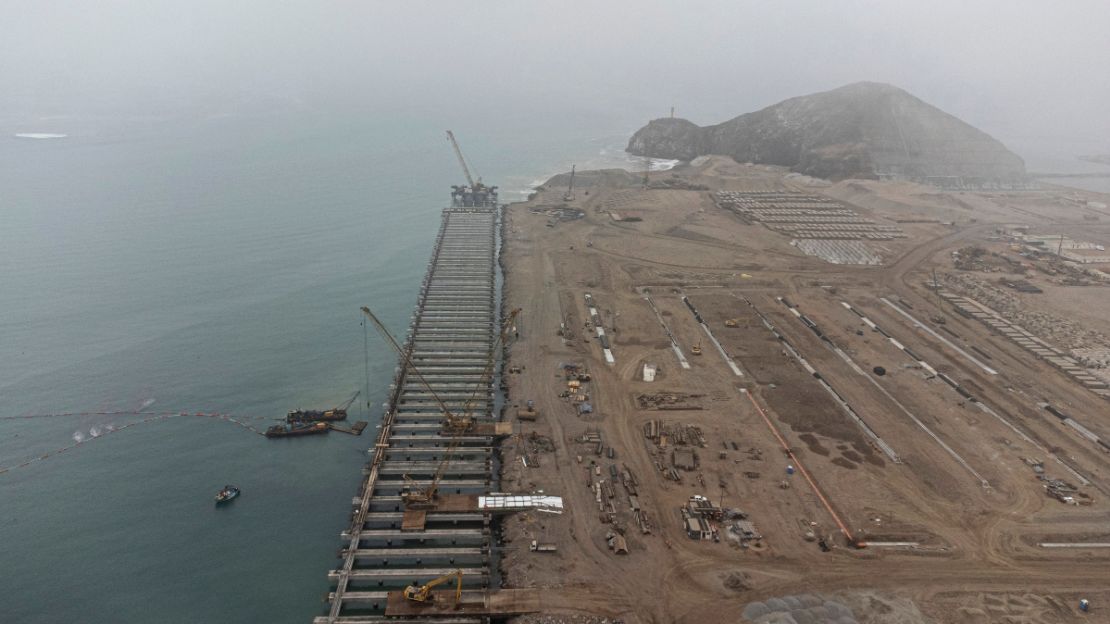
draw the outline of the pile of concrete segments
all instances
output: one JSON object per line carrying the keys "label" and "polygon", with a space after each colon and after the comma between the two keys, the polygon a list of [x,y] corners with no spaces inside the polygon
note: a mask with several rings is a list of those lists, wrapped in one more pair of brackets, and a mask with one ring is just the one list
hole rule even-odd
{"label": "pile of concrete segments", "polygon": [[801,594],[769,599],[751,603],[744,608],[743,615],[745,621],[754,624],[859,624],[852,610],[842,603],[812,594]]}

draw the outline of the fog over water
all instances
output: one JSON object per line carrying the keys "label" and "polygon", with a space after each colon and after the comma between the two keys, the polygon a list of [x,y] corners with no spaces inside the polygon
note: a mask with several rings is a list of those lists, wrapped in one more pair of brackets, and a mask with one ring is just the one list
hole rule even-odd
{"label": "fog over water", "polygon": [[153,123],[290,110],[354,111],[382,116],[404,110],[464,118],[477,112],[542,116],[568,111],[643,119],[665,115],[673,104],[681,115],[704,125],[790,97],[865,79],[893,83],[989,132],[1025,154],[1042,146],[1067,145],[1090,150],[1110,140],[1110,80],[1103,66],[1110,50],[1105,28],[1110,21],[1110,4],[1092,0],[1061,3],[1004,0],[919,2],[850,1],[649,3],[637,2],[214,2],[129,2],[87,3],[7,0],[0,26],[0,120],[28,132],[64,132],[69,121]]}
{"label": "fog over water", "polygon": [[[273,2],[269,1],[75,2],[0,0],[0,469],[28,464],[0,475],[0,622],[307,622],[318,613],[396,358],[371,333],[366,354],[358,306],[370,305],[395,334],[403,335],[449,191],[462,177],[442,131],[454,129],[473,167],[513,201],[550,175],[571,167],[639,166],[621,151],[634,129],[670,111],[706,125],[795,96],[863,80],[890,82],[994,135],[1024,157],[1032,171],[1100,170],[1074,156],[1110,151],[1110,79],[1105,66],[1110,5],[1103,2],[622,2]],[[224,421],[188,416],[143,423],[140,416],[92,414],[124,410],[230,414],[261,428],[294,407],[332,407],[360,388],[368,402],[351,411],[372,423],[367,435],[269,441]],[[213,508],[212,495],[227,482],[244,490],[233,506]]]}

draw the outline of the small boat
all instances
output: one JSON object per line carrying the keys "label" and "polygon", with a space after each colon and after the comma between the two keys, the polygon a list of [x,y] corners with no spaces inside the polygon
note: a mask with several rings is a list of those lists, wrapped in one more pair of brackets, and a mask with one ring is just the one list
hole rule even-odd
{"label": "small boat", "polygon": [[348,415],[347,410],[354,401],[359,396],[360,391],[355,393],[345,402],[333,408],[325,410],[306,410],[300,409],[292,410],[287,413],[286,420],[289,424],[323,422],[332,422],[345,420]]}
{"label": "small boat", "polygon": [[239,496],[240,490],[236,486],[230,485],[225,485],[217,494],[215,498],[216,503],[220,504],[228,502]]}
{"label": "small boat", "polygon": [[267,429],[264,435],[269,438],[299,436],[327,433],[329,429],[327,422],[305,423],[298,423],[290,423],[273,425]]}

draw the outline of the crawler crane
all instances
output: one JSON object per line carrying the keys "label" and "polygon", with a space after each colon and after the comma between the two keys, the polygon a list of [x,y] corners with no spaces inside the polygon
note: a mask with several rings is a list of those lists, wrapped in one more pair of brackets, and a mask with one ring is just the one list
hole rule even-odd
{"label": "crawler crane", "polygon": [[470,397],[464,405],[464,411],[461,416],[454,414],[446,404],[437,394],[412,361],[408,354],[396,341],[380,321],[367,307],[363,306],[361,310],[371,321],[386,340],[401,357],[407,367],[418,379],[442,410],[445,420],[444,424],[445,430],[451,434],[451,441],[447,447],[431,481],[426,488],[420,488],[409,475],[404,475],[406,486],[401,498],[407,510],[424,510],[433,509],[437,506],[439,484],[445,475],[453,453],[462,441],[462,436],[473,431],[478,425],[473,413],[476,406],[475,402],[481,390],[491,379],[496,361],[496,349],[505,340],[510,328],[519,314],[520,309],[514,309],[503,323],[498,337],[492,346],[487,364]]}

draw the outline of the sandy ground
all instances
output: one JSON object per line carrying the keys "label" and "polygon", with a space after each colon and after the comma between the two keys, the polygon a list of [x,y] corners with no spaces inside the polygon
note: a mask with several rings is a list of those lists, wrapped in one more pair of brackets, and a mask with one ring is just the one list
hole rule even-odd
{"label": "sandy ground", "polygon": [[[972,345],[991,355],[992,375],[879,301],[902,299],[925,324],[937,311],[936,299],[924,286],[933,269],[952,272],[951,251],[989,238],[1001,225],[1022,223],[1041,228],[1068,228],[1093,240],[1110,240],[1110,215],[1096,221],[1076,206],[1072,192],[946,193],[910,184],[851,180],[826,188],[797,187],[798,191],[827,194],[882,222],[903,226],[908,238],[882,243],[883,267],[835,266],[800,254],[782,236],[715,207],[711,191],[790,189],[785,171],[711,158],[694,167],[659,174],[710,190],[645,190],[629,176],[600,176],[567,204],[583,218],[560,220],[545,212],[564,203],[555,185],[506,211],[506,306],[522,309],[508,377],[511,415],[528,400],[536,401],[538,420],[516,423],[517,433],[502,445],[505,491],[543,491],[565,497],[565,515],[523,514],[503,521],[505,586],[545,588],[545,614],[520,621],[741,622],[746,605],[782,596],[817,594],[850,607],[859,622],[1110,622],[1110,548],[1041,548],[1038,543],[1110,541],[1110,456],[1037,406],[1047,400],[1110,432],[1110,404],[977,322],[948,313],[942,336],[966,350]],[[687,538],[679,508],[694,494],[747,514],[763,538],[740,545],[721,525],[719,542]],[[1103,316],[1090,311],[1110,290],[1090,285],[1033,297],[1026,305],[1105,329]],[[977,409],[841,304],[849,303],[928,363],[961,384],[997,415]],[[897,455],[894,462],[764,325],[760,313]],[[1063,462],[1089,482],[1079,488],[1084,505],[1066,505],[1049,497],[1030,464],[1040,461],[1047,476],[1079,484]],[[594,412],[580,415],[560,367],[569,362],[588,369],[592,380],[582,384]],[[650,420],[676,431],[700,431],[705,446],[668,439],[665,447],[644,435]],[[591,293],[616,360],[607,365],[586,306],[584,294]],[[668,479],[675,447],[696,451],[698,467]],[[653,409],[637,399],[642,395],[684,395],[686,409]],[[686,296],[743,374],[736,376],[682,298]],[[777,298],[785,297],[822,330],[823,341]],[[614,554],[606,538],[619,532],[627,540],[628,554]],[[690,368],[683,368],[658,318],[676,339]],[[644,362],[661,367],[655,382],[641,381]],[[557,552],[530,552],[531,540],[555,545]],[[609,214],[615,210],[643,220],[617,223]],[[643,509],[646,534],[631,507],[633,500]],[[1079,597],[1091,599],[1091,613],[1078,612]],[[604,452],[582,435],[601,436]],[[635,500],[621,481],[633,478]]]}

